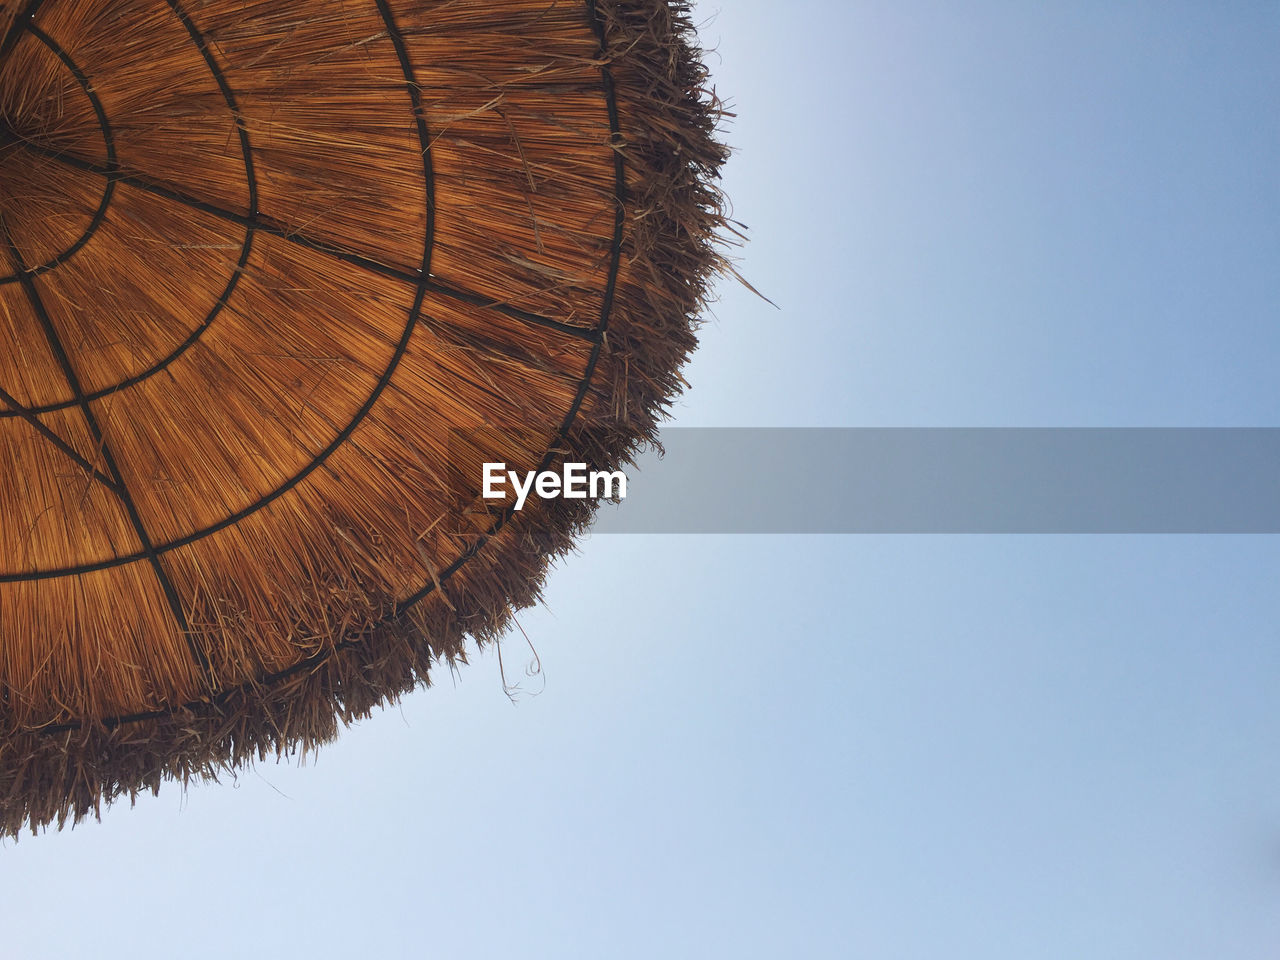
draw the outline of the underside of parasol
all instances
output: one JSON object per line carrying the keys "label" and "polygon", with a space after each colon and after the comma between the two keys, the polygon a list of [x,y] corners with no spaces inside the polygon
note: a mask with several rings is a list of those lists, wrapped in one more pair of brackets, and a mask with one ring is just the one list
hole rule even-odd
{"label": "underside of parasol", "polygon": [[723,111],[709,88],[685,4],[653,0],[434,2],[410,0],[27,0],[0,4],[0,835],[75,821],[119,796],[225,771],[259,757],[317,746],[349,722],[427,680],[432,663],[465,659],[465,637],[482,644],[502,634],[514,610],[535,602],[550,559],[568,550],[592,516],[591,500],[531,500],[519,514],[480,497],[486,460],[529,471],[571,461],[614,470],[648,440],[681,381],[726,221],[716,180],[726,152],[715,136]]}

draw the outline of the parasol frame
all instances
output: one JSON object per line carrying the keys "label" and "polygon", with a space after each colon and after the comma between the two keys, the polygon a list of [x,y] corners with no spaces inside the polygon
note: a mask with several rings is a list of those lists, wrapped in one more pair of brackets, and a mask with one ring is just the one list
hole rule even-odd
{"label": "parasol frame", "polygon": [[[673,43],[677,54],[662,107],[688,111],[699,128],[684,132],[700,152],[694,160],[647,160],[650,167],[673,166],[669,189],[670,219],[690,215],[688,235],[655,239],[688,256],[687,271],[673,282],[679,313],[671,329],[688,338],[709,275],[723,263],[711,247],[725,221],[713,179],[725,150],[708,136],[726,114],[705,89],[683,3],[628,0],[585,0],[588,23],[598,45],[599,81],[612,156],[613,218],[598,319],[590,326],[568,323],[443,282],[432,274],[436,203],[431,140],[416,71],[389,0],[373,0],[400,66],[421,152],[426,201],[421,263],[415,272],[306,236],[260,212],[251,131],[242,115],[232,86],[180,0],[165,0],[199,51],[235,121],[248,196],[247,214],[122,170],[110,118],[84,70],[33,18],[44,0],[30,0],[0,43],[0,62],[25,33],[37,39],[63,64],[88,98],[102,135],[105,161],[98,163],[28,141],[26,150],[103,180],[98,208],[73,242],[38,264],[27,264],[3,223],[4,247],[15,268],[0,283],[20,285],[71,388],[71,399],[26,406],[0,389],[0,420],[20,417],[122,500],[141,548],[102,560],[32,571],[0,573],[0,584],[83,575],[144,561],[152,567],[206,687],[202,697],[150,710],[40,724],[22,730],[16,760],[0,747],[0,834],[80,819],[118,796],[157,789],[162,780],[214,776],[255,757],[309,749],[335,735],[338,727],[426,681],[428,664],[442,655],[466,659],[461,650],[407,622],[408,613],[488,552],[485,548],[509,528],[516,509],[508,505],[447,565],[375,623],[281,669],[259,673],[240,683],[220,686],[161,559],[167,554],[231,527],[295,489],[349,440],[391,382],[419,324],[428,294],[483,308],[590,346],[576,392],[536,470],[546,470],[561,456],[588,448],[593,462],[616,465],[653,437],[653,424],[669,397],[669,385],[596,385],[600,360],[612,347],[608,340],[630,215],[628,152],[612,67],[621,55],[609,35],[629,16],[646,44]],[[412,286],[413,298],[400,338],[364,401],[325,447],[282,483],[214,523],[156,543],[151,540],[89,404],[163,373],[209,331],[244,279],[258,235],[266,235]],[[85,391],[41,301],[35,278],[73,260],[101,228],[121,184],[244,228],[235,264],[212,308],[169,352],[112,384]],[[507,595],[506,611],[479,610],[465,631],[479,642],[496,637],[511,610],[534,599],[548,558],[566,551],[589,521],[595,504],[564,504],[502,549],[518,558],[505,573],[488,557],[484,571]],[[98,469],[46,427],[40,415],[79,408],[99,446],[105,470]],[[625,411],[615,424],[599,417],[575,436],[580,414],[594,387],[614,396]],[[313,715],[297,720],[289,710],[289,700],[307,703]],[[677,364],[688,346],[671,346]],[[13,135],[0,127],[0,148]],[[631,393],[640,399],[635,409],[625,407]],[[317,704],[329,711],[326,718],[313,713]],[[658,7],[668,21],[653,23]],[[663,384],[676,375],[664,369]]]}

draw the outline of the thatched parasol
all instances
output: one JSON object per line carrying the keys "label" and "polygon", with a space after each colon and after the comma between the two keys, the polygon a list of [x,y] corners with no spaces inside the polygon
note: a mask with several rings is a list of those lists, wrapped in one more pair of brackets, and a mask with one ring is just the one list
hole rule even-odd
{"label": "thatched parasol", "polygon": [[591,500],[532,500],[517,514],[481,498],[482,460],[531,469],[570,460],[612,470],[654,435],[655,421],[679,386],[723,220],[715,178],[725,150],[713,137],[721,111],[708,90],[684,4],[659,0],[11,0],[0,3],[0,834],[79,819],[113,798],[326,741],[345,723],[425,681],[432,662],[464,658],[464,638],[495,639],[516,609],[534,601],[549,559],[566,550],[591,517]]}

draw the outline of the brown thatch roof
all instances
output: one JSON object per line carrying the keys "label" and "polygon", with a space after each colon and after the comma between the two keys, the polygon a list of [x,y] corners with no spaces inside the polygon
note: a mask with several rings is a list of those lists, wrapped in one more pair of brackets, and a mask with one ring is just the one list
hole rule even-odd
{"label": "brown thatch roof", "polygon": [[683,4],[650,0],[356,0],[0,0],[0,834],[79,819],[113,798],[322,742],[351,720],[425,681],[433,661],[463,659],[466,635],[482,643],[504,630],[512,610],[533,602],[550,558],[568,549],[591,516],[590,500],[533,500],[517,515],[479,499],[485,458],[528,469],[567,459],[613,469],[646,440],[679,385],[723,221],[715,180],[725,149],[713,139],[718,117]]}

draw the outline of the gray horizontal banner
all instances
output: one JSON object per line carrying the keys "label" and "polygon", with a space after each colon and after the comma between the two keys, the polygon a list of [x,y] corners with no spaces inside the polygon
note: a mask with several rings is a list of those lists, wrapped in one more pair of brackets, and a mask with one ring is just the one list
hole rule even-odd
{"label": "gray horizontal banner", "polygon": [[662,432],[665,457],[651,451],[626,470],[627,488],[623,502],[602,504],[592,533],[1280,533],[1280,428],[705,428],[676,428]]}

